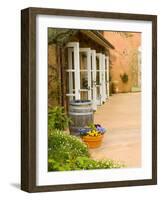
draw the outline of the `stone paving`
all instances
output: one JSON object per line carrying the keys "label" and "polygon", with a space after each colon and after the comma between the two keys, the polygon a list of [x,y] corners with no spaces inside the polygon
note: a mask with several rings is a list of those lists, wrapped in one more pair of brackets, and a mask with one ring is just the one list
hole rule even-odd
{"label": "stone paving", "polygon": [[99,107],[94,116],[95,123],[100,123],[103,127],[107,128],[107,132],[104,136],[104,140],[100,148],[94,149],[90,149],[91,156],[95,159],[107,159],[107,158],[122,162],[128,167],[141,167],[141,93],[137,92],[138,93],[122,93],[111,96],[109,100],[103,105]]}

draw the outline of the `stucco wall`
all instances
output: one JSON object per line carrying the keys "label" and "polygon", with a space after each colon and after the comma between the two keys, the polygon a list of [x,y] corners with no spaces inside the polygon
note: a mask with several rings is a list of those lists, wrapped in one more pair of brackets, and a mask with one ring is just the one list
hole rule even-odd
{"label": "stucco wall", "polygon": [[[128,92],[132,91],[132,88],[138,86],[138,49],[141,44],[141,33],[133,33],[113,32],[104,32],[104,37],[114,45],[115,49],[115,50],[110,49],[110,64],[111,68],[110,69],[111,77],[111,81],[117,84],[117,88],[118,92]],[[123,83],[121,77],[119,76],[124,74],[125,72],[128,76],[128,81],[127,83]]]}
{"label": "stucco wall", "polygon": [[52,45],[48,45],[48,106],[55,106],[59,105],[60,99],[60,81],[59,72],[57,56],[57,48],[55,44],[50,44]]}

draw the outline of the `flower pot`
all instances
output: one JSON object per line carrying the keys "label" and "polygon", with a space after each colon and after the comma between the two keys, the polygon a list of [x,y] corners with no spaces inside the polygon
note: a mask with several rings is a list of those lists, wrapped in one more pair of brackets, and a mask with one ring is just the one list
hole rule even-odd
{"label": "flower pot", "polygon": [[86,143],[89,148],[96,148],[100,147],[102,143],[103,135],[96,136],[92,136],[86,135],[88,136],[82,136],[82,140]]}

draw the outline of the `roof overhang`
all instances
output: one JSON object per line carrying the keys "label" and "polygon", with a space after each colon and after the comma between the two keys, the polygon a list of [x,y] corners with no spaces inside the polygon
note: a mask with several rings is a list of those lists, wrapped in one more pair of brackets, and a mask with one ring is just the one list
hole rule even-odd
{"label": "roof overhang", "polygon": [[103,35],[97,31],[91,30],[81,30],[82,33],[88,36],[88,37],[96,42],[102,46],[106,48],[108,48],[115,49],[113,45],[103,37]]}

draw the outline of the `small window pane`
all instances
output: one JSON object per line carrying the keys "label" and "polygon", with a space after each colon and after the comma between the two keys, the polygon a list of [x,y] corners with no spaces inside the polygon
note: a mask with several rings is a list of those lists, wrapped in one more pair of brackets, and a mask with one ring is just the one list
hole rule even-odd
{"label": "small window pane", "polygon": [[86,72],[80,72],[80,88],[83,89],[88,89],[88,73]]}

